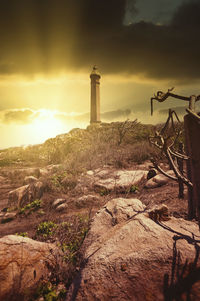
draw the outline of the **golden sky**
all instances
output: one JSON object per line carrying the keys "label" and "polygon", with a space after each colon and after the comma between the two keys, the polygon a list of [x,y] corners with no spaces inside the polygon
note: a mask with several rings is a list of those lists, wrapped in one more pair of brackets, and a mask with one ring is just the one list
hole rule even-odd
{"label": "golden sky", "polygon": [[68,131],[75,127],[86,127],[89,123],[90,97],[90,81],[89,76],[94,64],[98,66],[102,76],[101,81],[101,119],[108,122],[117,120],[136,119],[145,123],[156,123],[166,120],[166,109],[176,106],[179,113],[183,115],[185,102],[170,100],[165,103],[155,105],[155,115],[150,117],[150,99],[157,90],[166,90],[174,86],[176,93],[188,96],[194,94],[199,95],[200,73],[199,59],[200,47],[199,37],[200,31],[200,3],[196,0],[189,1],[179,0],[155,0],[151,1],[143,0],[42,0],[0,0],[0,131],[1,137],[0,148],[44,142],[48,138]]}

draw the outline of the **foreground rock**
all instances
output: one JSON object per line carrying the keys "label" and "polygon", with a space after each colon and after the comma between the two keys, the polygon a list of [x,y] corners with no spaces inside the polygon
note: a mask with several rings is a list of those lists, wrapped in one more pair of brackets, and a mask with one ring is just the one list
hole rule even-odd
{"label": "foreground rock", "polygon": [[[67,300],[85,300],[89,301],[100,300],[131,300],[135,301],[154,300],[175,300],[174,295],[180,297],[176,300],[187,300],[180,298],[191,292],[194,300],[200,300],[200,284],[198,281],[199,270],[195,266],[195,255],[198,262],[198,244],[197,242],[199,233],[198,226],[194,223],[180,219],[172,218],[168,221],[157,223],[151,219],[144,205],[138,199],[125,199],[119,198],[110,201],[94,216],[88,236],[84,243],[85,248],[84,259],[84,265],[78,277],[71,286]],[[174,266],[175,267],[175,273],[171,284],[171,274]],[[189,263],[185,265],[185,271],[183,267],[187,259]],[[179,276],[177,276],[178,270],[177,265],[179,266]]]}
{"label": "foreground rock", "polygon": [[147,174],[149,172],[142,170],[118,170],[111,173],[110,171],[103,170],[97,174],[96,177],[95,188],[99,190],[105,190],[109,191],[113,190],[122,191],[128,189],[132,186],[136,185],[143,180],[146,180]]}
{"label": "foreground rock", "polygon": [[[53,255],[56,251],[55,247],[51,244],[44,243],[36,241],[31,239],[13,235],[9,235],[4,237],[0,239],[0,284],[0,300],[23,300],[35,287],[41,278],[46,279],[49,273],[47,267],[47,263],[51,263],[55,260]],[[19,296],[23,297],[19,299]]]}
{"label": "foreground rock", "polygon": [[39,181],[34,183],[20,187],[14,190],[9,192],[9,201],[8,206],[11,207],[13,206],[16,207],[20,208],[24,206],[28,203],[37,199],[40,199],[42,196],[44,192],[46,187],[45,186],[42,182]]}

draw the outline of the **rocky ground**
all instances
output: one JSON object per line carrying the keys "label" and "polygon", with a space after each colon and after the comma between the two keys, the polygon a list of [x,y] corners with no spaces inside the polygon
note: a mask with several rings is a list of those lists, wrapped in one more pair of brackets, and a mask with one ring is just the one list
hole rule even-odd
{"label": "rocky ground", "polygon": [[[95,212],[104,204],[109,200],[118,196],[128,198],[136,197],[149,207],[159,204],[167,204],[171,216],[187,218],[187,193],[185,189],[185,199],[178,199],[178,184],[161,175],[159,183],[154,182],[153,188],[146,188],[152,179],[147,182],[146,177],[151,165],[148,161],[145,164],[132,166],[127,169],[117,170],[111,167],[106,167],[102,169],[92,170],[88,171],[79,178],[74,188],[68,192],[52,191],[46,187],[44,172],[49,173],[52,179],[57,167],[54,165],[54,171],[51,170],[52,166],[48,166],[45,170],[37,168],[13,169],[4,168],[0,170],[0,192],[0,217],[2,222],[7,216],[13,219],[8,223],[1,222],[0,227],[0,236],[27,231],[30,235],[32,230],[31,225],[37,225],[40,220],[52,218],[55,219],[79,213],[87,213],[91,208]],[[34,214],[29,215],[25,218],[19,215],[15,207],[22,207],[36,199],[42,199],[45,213],[40,216],[37,212],[37,222]],[[61,199],[60,204],[56,205],[56,199]],[[13,180],[14,176],[18,178],[18,181]]]}
{"label": "rocky ground", "polygon": [[[186,189],[184,199],[178,199],[178,184],[161,175],[157,174],[151,168],[151,163],[147,161],[142,164],[133,164],[125,169],[117,169],[111,166],[85,171],[75,181],[66,177],[62,178],[61,186],[58,185],[58,176],[61,172],[62,165],[50,165],[42,168],[38,167],[32,168],[1,168],[0,173],[0,238],[1,270],[5,272],[4,279],[7,283],[5,290],[0,290],[1,298],[7,295],[9,300],[13,300],[13,285],[12,278],[18,279],[22,272],[14,266],[10,267],[12,260],[19,262],[13,258],[27,258],[29,251],[21,252],[27,247],[30,251],[30,246],[36,240],[42,240],[36,236],[38,226],[45,222],[52,222],[58,225],[71,222],[74,216],[82,216],[92,218],[92,223],[87,237],[83,245],[84,267],[82,265],[80,272],[67,293],[67,300],[163,300],[163,278],[166,273],[169,277],[173,255],[174,235],[179,235],[181,241],[186,241],[177,248],[177,254],[181,253],[181,270],[187,258],[191,262],[195,263],[195,252],[199,236],[197,222],[187,222],[187,196]],[[34,261],[27,264],[27,259],[21,262],[25,275],[20,281],[20,288],[30,289],[30,285],[26,284],[22,280],[30,278],[31,286],[38,281],[39,274],[48,275],[46,271],[41,271],[44,267],[39,268],[37,262],[43,260],[40,256],[30,254]],[[39,246],[39,254],[41,248],[45,250],[46,257],[50,259],[52,238],[42,239],[44,245]],[[167,205],[167,218],[163,227],[157,224],[163,222],[160,214],[155,213],[155,209]],[[5,244],[10,246],[10,254],[13,259],[6,264],[3,258],[5,253]],[[171,290],[180,290],[166,281],[166,297],[171,294]],[[199,293],[198,286],[192,296],[192,300],[198,300]],[[186,281],[190,271],[185,275],[182,269],[182,282]],[[188,291],[179,292],[179,297],[191,291],[192,283]],[[15,245],[24,246],[20,251],[16,251]],[[25,235],[35,240],[27,241],[26,237],[20,238]],[[36,269],[27,269],[27,265],[37,267]],[[18,289],[21,295],[19,300],[23,300],[22,290]],[[166,165],[162,165],[164,169],[171,174]],[[174,278],[173,285],[179,280]],[[195,283],[199,277],[195,274]],[[106,282],[111,284],[108,290]],[[133,286],[136,280],[138,285]],[[154,282],[147,281],[152,278]],[[153,215],[148,214],[153,210]],[[56,237],[53,242],[55,247]],[[38,244],[33,248],[38,249]],[[154,252],[151,257],[149,252]],[[8,273],[12,270],[12,276]],[[92,255],[91,260],[87,259]],[[139,251],[145,249],[143,253]],[[64,300],[58,298],[54,300]]]}

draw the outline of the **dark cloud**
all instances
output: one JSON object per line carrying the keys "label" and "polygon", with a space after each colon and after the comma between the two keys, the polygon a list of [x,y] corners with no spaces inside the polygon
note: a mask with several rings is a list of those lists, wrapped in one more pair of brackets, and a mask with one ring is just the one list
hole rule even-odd
{"label": "dark cloud", "polygon": [[200,1],[188,1],[178,8],[169,25],[163,25],[159,26],[152,23],[141,22],[127,26],[124,25],[125,14],[135,12],[135,1],[117,0],[44,0],[0,0],[0,73],[22,73],[29,74],[41,72],[48,72],[75,70],[88,70],[92,64],[98,64],[103,73],[126,73],[136,75],[142,74],[148,77],[158,79],[167,78],[179,80],[191,80],[200,78],[200,62],[199,58],[200,48],[199,36],[200,32]]}
{"label": "dark cloud", "polygon": [[3,123],[14,123],[25,124],[29,123],[35,119],[38,115],[38,113],[36,113],[29,109],[25,109],[21,110],[12,110],[4,112],[3,113],[2,119]]}

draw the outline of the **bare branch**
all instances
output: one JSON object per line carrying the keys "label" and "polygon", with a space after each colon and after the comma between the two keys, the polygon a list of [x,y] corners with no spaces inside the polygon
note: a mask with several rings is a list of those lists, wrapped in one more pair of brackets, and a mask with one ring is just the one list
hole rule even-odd
{"label": "bare branch", "polygon": [[157,170],[162,174],[167,177],[171,179],[171,180],[178,181],[178,178],[176,177],[174,177],[165,172],[153,159],[151,161],[156,170]]}
{"label": "bare branch", "polygon": [[175,173],[175,174],[179,180],[180,178],[181,182],[182,180],[184,184],[188,186],[193,187],[193,186],[192,182],[181,174],[175,164],[173,160],[169,151],[169,149],[166,149],[165,152],[167,158],[171,164],[172,167]]}
{"label": "bare branch", "polygon": [[184,160],[188,160],[189,158],[189,157],[183,154],[181,154],[175,151],[172,151],[170,148],[169,150],[170,154],[177,158]]}

